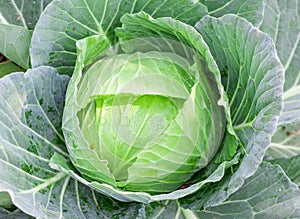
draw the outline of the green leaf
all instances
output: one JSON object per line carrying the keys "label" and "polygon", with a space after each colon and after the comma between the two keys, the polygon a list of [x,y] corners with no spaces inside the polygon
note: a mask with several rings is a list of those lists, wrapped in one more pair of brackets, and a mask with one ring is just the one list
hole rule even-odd
{"label": "green leaf", "polygon": [[237,218],[300,218],[300,192],[296,185],[290,181],[284,172],[279,166],[275,165],[274,166],[264,161],[260,166],[255,174],[246,180],[243,186],[239,189],[225,201],[218,206],[205,208],[204,210],[186,210],[186,213],[189,213],[190,219],[192,215],[196,218],[222,218],[226,219]]}
{"label": "green leaf", "polygon": [[4,24],[0,24],[0,53],[1,53],[9,59],[11,60],[24,69],[28,69],[30,67],[29,56],[29,50],[32,33],[33,32],[23,27],[12,25]]}
{"label": "green leaf", "polygon": [[[49,163],[52,156],[55,152],[61,156],[68,156],[60,128],[66,87],[68,83],[68,77],[58,75],[54,69],[49,67],[41,67],[36,69],[30,70],[25,73],[14,73],[0,79],[0,109],[2,110],[0,118],[0,191],[6,191],[10,193],[13,202],[19,209],[32,216],[39,218],[108,218],[134,218],[138,214],[138,210],[141,206],[134,203],[125,204],[117,202],[103,195],[96,193],[91,189],[72,179],[63,172],[58,172],[50,168]],[[13,215],[6,216],[12,218]]]}
{"label": "green leaf", "polygon": [[200,2],[207,6],[208,10],[208,14],[215,17],[220,17],[227,14],[235,14],[241,17],[245,18],[255,26],[259,26],[262,22],[263,18],[264,6],[264,1],[262,0],[209,0],[200,0]]}
{"label": "green leaf", "polygon": [[102,184],[94,181],[90,182],[83,178],[75,171],[74,172],[74,167],[71,166],[73,165],[65,165],[67,164],[71,164],[71,161],[67,160],[62,156],[58,154],[54,154],[50,161],[50,165],[53,169],[64,172],[66,173],[77,181],[85,185],[95,191],[99,192],[104,195],[109,197],[109,196],[113,198],[122,202],[135,202],[148,203],[152,200],[149,194],[142,192],[128,192],[130,191],[123,192],[114,188],[114,187],[108,184]]}
{"label": "green leaf", "polygon": [[287,175],[291,180],[291,181],[295,183],[300,187],[300,155],[297,155],[297,156],[290,158],[281,158],[269,161],[271,163],[280,165]]}
{"label": "green leaf", "polygon": [[61,179],[64,175],[51,171],[48,165],[48,161],[55,150],[67,155],[65,151],[62,135],[60,129],[61,120],[56,117],[61,116],[63,105],[64,90],[68,81],[68,77],[57,76],[51,68],[45,67],[33,70],[30,70],[26,73],[14,73],[0,79],[0,97],[1,101],[0,106],[2,110],[0,127],[1,131],[0,136],[0,191],[9,191],[12,196],[13,203],[27,213],[34,214],[43,211],[37,206],[32,207],[36,201],[35,198],[42,196],[45,202],[48,198],[44,195],[51,189],[47,187],[57,180]]}
{"label": "green leaf", "polygon": [[0,53],[2,53],[8,58],[24,69],[28,69],[31,66],[29,58],[29,50],[32,33],[31,29],[32,30],[34,29],[35,25],[39,18],[41,13],[44,9],[52,0],[45,0],[41,1],[31,0],[23,0],[19,1],[11,0],[4,0],[1,2],[0,13]]}
{"label": "green leaf", "polygon": [[0,78],[4,76],[13,72],[22,72],[25,70],[21,68],[12,62],[11,61],[7,61],[5,62],[0,62]]}
{"label": "green leaf", "polygon": [[178,1],[168,0],[163,1],[151,0],[128,1],[126,0],[67,0],[65,1],[53,1],[42,14],[34,32],[32,41],[34,42],[30,50],[31,60],[33,67],[44,65],[49,65],[55,67],[60,73],[72,75],[76,59],[76,49],[75,42],[80,39],[93,35],[101,34],[106,36],[111,42],[115,42],[114,28],[121,26],[120,17],[127,13],[135,13],[143,10],[151,14],[155,17],[171,16],[188,24],[194,24],[207,13],[206,7],[199,3],[192,0],[182,0]]}
{"label": "green leaf", "polygon": [[[196,28],[201,34],[208,45],[218,65],[222,75],[222,81],[228,96],[230,104],[231,116],[233,120],[234,129],[245,147],[246,153],[237,170],[220,184],[218,189],[209,200],[205,203],[203,199],[201,205],[209,206],[219,204],[243,185],[244,180],[254,174],[260,163],[269,144],[277,125],[277,121],[282,109],[283,68],[277,57],[273,42],[267,35],[259,31],[244,19],[238,17],[234,15],[226,15],[218,19],[208,16],[204,17],[200,22],[196,24]],[[200,192],[199,195],[204,196]]]}
{"label": "green leaf", "polygon": [[0,208],[2,208],[9,209],[13,207],[13,206],[10,196],[7,192],[0,192]]}
{"label": "green leaf", "polygon": [[164,201],[152,203],[149,204],[144,206],[144,208],[140,210],[140,212],[144,212],[145,216],[145,218],[154,218],[158,219],[171,218],[180,219],[178,218],[185,219],[198,219],[194,217],[188,217],[190,216],[183,214],[185,213],[181,210],[185,210],[180,207],[180,204],[176,201],[166,200],[168,201]]}
{"label": "green leaf", "polygon": [[199,219],[204,218],[223,218],[227,219],[238,218],[298,218],[300,215],[300,192],[295,184],[292,183],[281,168],[277,165],[272,165],[267,162],[263,162],[259,167],[256,173],[245,181],[244,185],[220,205],[203,209],[193,208],[189,208],[189,206],[177,201],[164,201],[151,203],[146,205],[141,208],[140,212],[144,212],[146,218],[156,218],[160,219],[167,218]]}
{"label": "green leaf", "polygon": [[300,121],[300,61],[299,63],[300,52],[300,1],[296,0],[267,0],[264,16],[264,20],[260,28],[263,31],[270,35],[270,36],[274,41],[278,55],[285,69],[285,81],[283,98],[284,102],[284,110],[279,122],[279,125],[284,125],[293,122]]}
{"label": "green leaf", "polygon": [[4,0],[1,2],[0,13],[0,23],[6,24],[10,24],[14,25],[21,26],[27,29],[32,30],[34,29],[35,25],[44,9],[52,0],[44,0],[40,1],[34,0],[22,0],[18,1],[12,0]]}
{"label": "green leaf", "polygon": [[296,156],[300,154],[300,123],[296,123],[294,124],[288,124],[285,126],[279,127],[274,135],[272,139],[272,142],[267,152],[267,158],[269,159],[286,158],[290,158]]}
{"label": "green leaf", "polygon": [[113,197],[113,198],[123,202],[138,202],[145,203],[154,202],[162,200],[175,200],[179,198],[184,197],[187,195],[192,194],[196,191],[200,189],[206,184],[213,182],[217,182],[221,180],[224,175],[226,170],[235,164],[237,164],[238,158],[236,157],[232,160],[228,162],[226,161],[220,164],[216,170],[211,173],[207,176],[203,177],[204,179],[201,181],[192,185],[185,189],[180,189],[170,193],[150,196],[148,193],[140,192],[136,192],[124,191],[118,190],[111,186],[106,184],[102,184],[94,181],[93,182],[89,182],[80,176],[74,169],[68,160],[61,155],[55,153],[50,161],[50,165],[53,169],[64,172],[81,183],[107,196]]}

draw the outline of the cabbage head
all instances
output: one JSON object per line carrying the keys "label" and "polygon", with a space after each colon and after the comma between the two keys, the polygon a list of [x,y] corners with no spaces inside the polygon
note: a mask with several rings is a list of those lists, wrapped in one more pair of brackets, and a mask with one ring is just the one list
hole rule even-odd
{"label": "cabbage head", "polygon": [[[142,38],[126,42],[126,46],[132,49],[134,45],[138,45],[134,51],[105,55],[86,69],[83,69],[84,73],[70,83],[75,86],[76,93],[71,89],[67,96],[67,106],[65,110],[64,130],[74,129],[68,138],[72,139],[73,143],[68,146],[73,162],[83,176],[87,179],[108,184],[131,191],[143,191],[151,193],[158,193],[171,192],[179,187],[210,162],[218,150],[224,135],[226,124],[224,106],[217,103],[221,97],[215,81],[210,82],[213,73],[209,69],[204,59],[191,49],[185,46],[178,51],[172,53],[170,49],[179,48],[181,44],[165,39]],[[159,52],[141,42],[146,40],[148,42],[159,42]],[[180,56],[185,48],[190,57]],[[145,51],[140,52],[139,47]],[[172,48],[166,47],[167,43]],[[78,140],[77,135],[82,137]]]}

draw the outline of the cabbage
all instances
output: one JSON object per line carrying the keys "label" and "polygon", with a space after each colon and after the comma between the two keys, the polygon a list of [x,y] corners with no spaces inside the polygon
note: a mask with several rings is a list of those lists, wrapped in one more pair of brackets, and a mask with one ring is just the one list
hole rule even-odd
{"label": "cabbage", "polygon": [[[21,1],[5,1],[0,7],[0,51],[9,61],[0,64],[6,75],[0,79],[0,218],[30,217],[47,218],[299,218],[300,206],[299,179],[300,171],[299,152],[299,41],[299,0],[212,1],[102,0],[52,0],[38,4],[34,1],[25,4]],[[17,72],[13,69],[19,69],[25,73]]]}

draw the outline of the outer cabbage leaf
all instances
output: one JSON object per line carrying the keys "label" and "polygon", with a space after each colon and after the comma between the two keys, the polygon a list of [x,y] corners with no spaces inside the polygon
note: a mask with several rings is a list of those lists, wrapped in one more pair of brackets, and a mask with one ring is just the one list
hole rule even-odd
{"label": "outer cabbage leaf", "polygon": [[0,53],[4,54],[6,57],[12,60],[17,64],[23,68],[28,69],[30,65],[29,62],[29,52],[30,42],[32,34],[32,31],[29,30],[23,27],[13,25],[5,24],[1,24],[0,22]]}
{"label": "outer cabbage leaf", "polygon": [[255,174],[246,180],[243,186],[239,189],[220,205],[213,207],[209,207],[203,210],[197,211],[199,210],[192,211],[188,210],[184,210],[183,213],[187,218],[242,218],[300,218],[300,194],[299,190],[295,184],[291,182],[284,172],[279,166],[275,165],[274,166],[264,161],[257,170]]}
{"label": "outer cabbage leaf", "polygon": [[260,29],[270,35],[270,36],[274,41],[278,55],[285,69],[285,81],[283,98],[284,102],[284,109],[279,121],[279,125],[284,125],[293,122],[300,122],[300,46],[300,2],[297,0],[266,0],[266,5],[263,24],[261,25]]}
{"label": "outer cabbage leaf", "polygon": [[[278,128],[272,140],[269,150],[267,152],[267,159],[286,158],[290,158],[300,154],[299,136],[300,108],[300,64],[299,60],[300,56],[300,2],[296,0],[286,0],[282,1],[272,0],[266,1],[266,7],[264,21],[260,28],[271,36],[274,41],[279,57],[283,64],[285,69],[285,81],[283,98],[284,102],[284,109],[278,125],[283,126]],[[281,162],[283,159],[279,162],[284,169],[289,168],[285,165],[289,166],[287,162]],[[295,168],[300,165],[300,161],[297,159],[293,159]]]}
{"label": "outer cabbage leaf", "polygon": [[[99,218],[115,217],[134,218],[137,214],[139,206],[134,203],[130,204],[117,203],[109,198],[100,195],[96,193],[91,189],[72,179],[62,172],[57,172],[50,168],[49,163],[51,157],[55,151],[63,156],[68,156],[64,143],[61,131],[61,120],[64,103],[64,95],[69,78],[66,76],[59,76],[53,68],[47,67],[41,67],[36,69],[27,71],[25,74],[21,73],[14,73],[0,79],[0,103],[1,107],[0,126],[1,130],[0,137],[0,192],[5,191],[9,193],[14,204],[23,211],[28,214],[38,218]],[[7,215],[8,218],[18,217],[22,215],[12,213]],[[1,213],[5,219],[7,212]]]}
{"label": "outer cabbage leaf", "polygon": [[292,181],[298,185],[299,188],[300,186],[300,155],[298,155],[291,158],[282,158],[276,159],[269,161],[269,162],[273,164],[277,164],[281,166],[281,168],[285,171],[287,175],[291,180]]}
{"label": "outer cabbage leaf", "polygon": [[31,0],[22,0],[18,1],[12,0],[4,0],[1,2],[0,15],[0,23],[6,24],[10,24],[20,26],[30,30],[33,30],[40,16],[40,15],[44,9],[52,0],[45,0],[41,1]]}
{"label": "outer cabbage leaf", "polygon": [[[295,184],[291,183],[289,178],[279,166],[274,166],[264,161],[260,166],[255,174],[247,179],[241,188],[240,188],[226,200],[221,204],[214,207],[209,207],[204,209],[192,208],[190,209],[188,205],[182,205],[180,199],[174,201],[170,200],[154,202],[138,206],[138,214],[137,218],[184,218],[188,219],[193,218],[237,218],[243,217],[247,218],[254,217],[272,217],[297,218],[300,214],[300,193]],[[55,163],[60,163],[61,167],[65,166],[64,172],[69,168],[65,165],[66,162],[56,155],[52,161],[56,159]],[[56,164],[52,163],[52,164],[54,168]],[[278,206],[289,206],[287,207],[280,207]],[[292,177],[295,175],[289,175]]]}
{"label": "outer cabbage leaf", "polygon": [[46,6],[52,0],[35,1],[37,0],[23,0],[19,1],[11,0],[2,0],[0,10],[0,52],[17,64],[26,70],[30,67],[29,52],[30,43],[33,30],[38,19],[41,13]]}
{"label": "outer cabbage leaf", "polygon": [[259,167],[256,173],[245,181],[244,185],[239,189],[220,205],[203,209],[190,209],[186,206],[181,205],[180,201],[168,201],[154,202],[141,207],[139,216],[147,218],[155,218],[159,219],[168,218],[181,218],[185,219],[210,218],[280,218],[298,218],[300,215],[300,193],[296,185],[292,183],[279,166],[271,164],[267,162],[263,162]]}
{"label": "outer cabbage leaf", "polygon": [[220,204],[239,188],[244,183],[245,179],[253,175],[260,163],[271,140],[271,137],[276,128],[277,122],[282,109],[283,68],[278,59],[272,40],[245,20],[233,15],[226,15],[218,19],[208,16],[204,17],[200,22],[196,24],[196,28],[201,34],[208,45],[218,65],[222,75],[222,81],[228,96],[230,104],[231,114],[233,121],[234,129],[245,147],[246,153],[232,175],[228,173],[222,182],[215,186],[216,188],[202,191],[192,197],[187,197],[185,201],[188,203],[198,207],[205,206],[214,206]]}
{"label": "outer cabbage leaf", "polygon": [[[35,203],[34,198],[36,192],[40,191],[62,176],[58,174],[58,176],[48,167],[47,158],[50,159],[51,155],[55,150],[67,155],[64,151],[62,137],[58,130],[61,123],[59,119],[56,119],[63,107],[63,94],[68,78],[64,77],[56,77],[51,68],[41,68],[37,70],[31,70],[24,75],[23,73],[15,73],[1,78],[1,115],[0,162],[1,170],[0,190],[9,192],[13,201],[13,203],[29,214],[38,211],[27,204],[31,203]],[[52,83],[57,83],[56,87],[51,87]],[[56,92],[56,95],[47,95],[52,93]],[[44,78],[41,76],[44,72]],[[29,202],[30,198],[33,202]]]}
{"label": "outer cabbage leaf", "polygon": [[207,6],[208,10],[208,14],[215,17],[220,17],[226,14],[235,14],[241,17],[245,18],[255,26],[259,26],[262,22],[264,14],[264,1],[262,0],[208,0],[200,0],[200,2]]}
{"label": "outer cabbage leaf", "polygon": [[266,158],[268,159],[287,158],[291,158],[300,154],[300,126],[299,122],[294,124],[290,124],[278,128],[272,139],[272,142],[267,152]]}
{"label": "outer cabbage leaf", "polygon": [[180,20],[189,24],[194,24],[202,17],[207,14],[206,7],[197,1],[189,0],[182,0],[178,1],[168,0],[164,1],[150,0],[129,1],[125,0],[68,0],[64,1],[54,0],[41,15],[34,32],[32,40],[34,43],[30,49],[31,60],[33,67],[44,65],[49,65],[55,67],[60,73],[72,75],[76,59],[76,48],[75,44],[77,40],[93,35],[101,34],[107,37],[112,43],[115,40],[114,29],[121,25],[120,20],[121,16],[127,13],[133,13],[141,11],[147,12],[156,17],[170,16],[175,19]]}

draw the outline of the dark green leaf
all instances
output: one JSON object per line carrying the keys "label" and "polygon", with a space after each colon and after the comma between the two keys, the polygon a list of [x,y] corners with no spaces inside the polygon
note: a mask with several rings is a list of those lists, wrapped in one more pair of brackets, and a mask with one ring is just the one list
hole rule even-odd
{"label": "dark green leaf", "polygon": [[300,155],[297,155],[297,156],[290,158],[281,158],[270,161],[270,163],[280,165],[290,179],[300,187]]}
{"label": "dark green leaf", "polygon": [[32,30],[34,29],[35,25],[44,9],[52,0],[16,0],[18,1],[12,0],[1,0],[0,15],[0,23],[6,24],[10,24],[14,25],[21,26],[27,29]]}
{"label": "dark green leaf", "polygon": [[262,0],[201,0],[199,1],[208,7],[209,14],[212,16],[216,17],[220,17],[227,14],[235,14],[241,17],[245,18],[255,26],[259,26],[261,23],[263,19],[264,5],[264,1]]}

